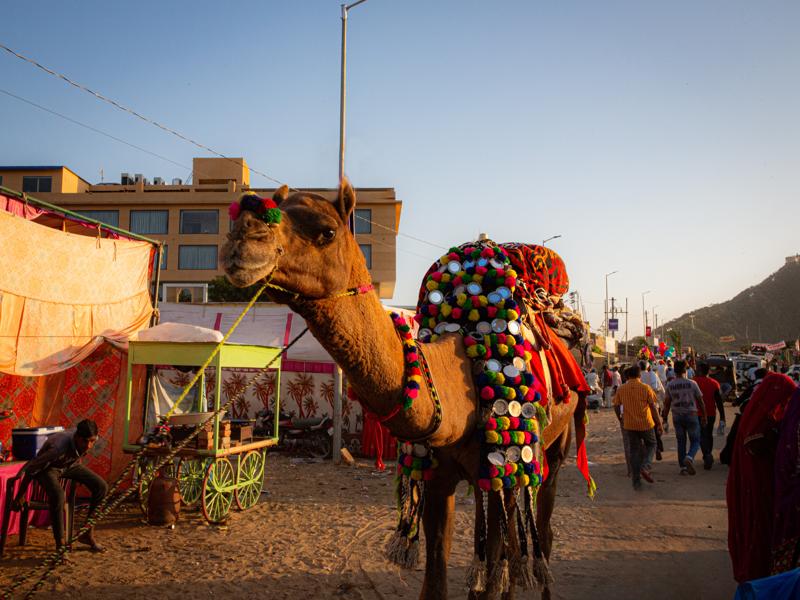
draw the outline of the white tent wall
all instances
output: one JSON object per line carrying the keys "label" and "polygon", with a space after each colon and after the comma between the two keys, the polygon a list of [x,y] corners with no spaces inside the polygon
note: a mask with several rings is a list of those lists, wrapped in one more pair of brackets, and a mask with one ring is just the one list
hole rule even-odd
{"label": "white tent wall", "polygon": [[[336,367],[330,356],[309,332],[299,340],[284,356],[282,362],[280,399],[283,410],[303,418],[332,416],[335,396],[334,372]],[[306,327],[302,317],[282,305],[258,304],[250,310],[231,337],[229,342],[284,347]],[[255,375],[258,379],[235,404],[232,410],[234,418],[254,418],[258,411],[272,406],[275,396],[275,373],[248,369],[224,369],[222,386],[222,401],[239,394]],[[225,334],[244,308],[246,304],[230,303],[194,304],[182,303],[163,303],[160,307],[160,322],[183,323],[218,330]],[[360,453],[363,416],[360,404],[349,400],[345,390],[342,395],[342,423],[343,445],[354,453]],[[189,381],[192,375],[168,368],[158,368],[158,378],[164,388],[184,387]],[[209,403],[213,402],[216,387],[215,374],[210,368],[206,374],[206,391]],[[403,313],[410,319],[411,311],[386,306],[387,311],[392,310]]]}

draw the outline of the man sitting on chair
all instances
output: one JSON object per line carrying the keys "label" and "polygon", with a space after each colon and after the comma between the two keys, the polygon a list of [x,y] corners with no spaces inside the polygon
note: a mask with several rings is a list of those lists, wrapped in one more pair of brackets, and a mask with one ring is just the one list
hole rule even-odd
{"label": "man sitting on chair", "polygon": [[[93,447],[97,440],[97,424],[92,420],[84,419],[73,429],[51,434],[35,458],[31,460],[23,467],[24,475],[14,502],[14,508],[18,510],[23,506],[26,490],[31,480],[36,481],[47,494],[53,534],[57,550],[66,543],[64,536],[64,517],[65,493],[60,484],[59,478],[70,479],[85,486],[91,493],[89,517],[107,494],[108,486],[103,479],[80,462],[81,458]],[[93,536],[93,531],[90,529],[78,538],[79,542],[89,545],[92,551],[102,552],[103,548],[96,543]]]}

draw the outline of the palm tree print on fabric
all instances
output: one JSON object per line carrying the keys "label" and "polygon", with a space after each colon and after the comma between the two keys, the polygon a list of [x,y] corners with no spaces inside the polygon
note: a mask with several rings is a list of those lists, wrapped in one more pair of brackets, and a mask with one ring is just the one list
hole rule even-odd
{"label": "palm tree print on fabric", "polygon": [[[303,403],[304,399],[308,396],[313,396],[315,386],[313,378],[310,374],[299,373],[288,382],[287,389],[288,394],[298,407],[299,418],[306,418]],[[309,408],[315,408],[312,404]]]}
{"label": "palm tree print on fabric", "polygon": [[276,380],[276,376],[274,372],[271,371],[263,376],[259,377],[253,387],[255,395],[261,403],[264,410],[271,410],[274,405],[274,400]]}
{"label": "palm tree print on fabric", "polygon": [[329,380],[321,383],[320,388],[320,396],[325,400],[326,400],[331,410],[332,415],[334,399],[335,394],[333,381]]}
{"label": "palm tree print on fabric", "polygon": [[247,386],[247,382],[245,374],[237,372],[232,373],[223,380],[222,387],[223,400],[226,402],[235,397],[235,399],[231,407],[231,415],[235,419],[247,418],[248,407],[248,403],[243,393]]}

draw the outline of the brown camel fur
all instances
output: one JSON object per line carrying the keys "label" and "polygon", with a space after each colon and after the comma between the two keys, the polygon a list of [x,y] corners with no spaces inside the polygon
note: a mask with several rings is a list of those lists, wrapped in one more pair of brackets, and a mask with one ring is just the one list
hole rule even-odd
{"label": "brown camel fur", "polygon": [[[363,255],[348,228],[348,221],[357,199],[348,181],[342,182],[337,200],[331,201],[312,193],[290,193],[284,185],[273,196],[282,212],[281,224],[267,224],[248,211],[241,212],[222,250],[222,261],[228,280],[241,288],[266,279],[291,293],[269,288],[268,295],[275,302],[287,304],[305,319],[311,332],[341,367],[358,398],[376,415],[389,415],[402,400],[405,379],[402,346],[391,320],[374,292],[337,297],[342,292],[371,282]],[[428,439],[439,462],[433,481],[426,487],[423,523],[426,540],[426,570],[420,598],[429,600],[447,598],[446,568],[452,539],[455,485],[465,479],[476,487],[480,446],[475,435],[480,417],[472,375],[472,365],[457,334],[449,334],[424,348],[443,409],[442,425]],[[553,406],[551,424],[543,433],[550,473],[539,495],[537,522],[545,555],[549,558],[553,535],[549,523],[555,497],[555,478],[566,455],[571,433],[571,418],[578,402]],[[411,409],[397,413],[385,423],[394,436],[404,439],[420,438],[430,431],[434,409],[428,388],[423,386]],[[492,522],[498,511],[490,509],[490,532],[487,555],[489,567],[499,558],[500,546]],[[497,597],[498,590],[492,589],[469,597],[482,600]],[[515,597],[513,589],[502,596],[507,600]],[[480,510],[481,494],[476,494],[476,510]],[[543,598],[550,598],[549,589],[543,590]]]}

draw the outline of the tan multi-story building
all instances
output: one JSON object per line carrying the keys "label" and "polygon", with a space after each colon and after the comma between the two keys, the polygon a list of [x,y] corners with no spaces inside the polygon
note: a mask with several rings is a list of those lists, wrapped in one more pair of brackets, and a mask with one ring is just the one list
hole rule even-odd
{"label": "tan multi-story building", "polygon": [[[65,166],[0,167],[0,185],[16,190],[105,223],[163,242],[161,282],[165,284],[166,299],[173,300],[182,288],[193,292],[193,298],[200,299],[196,292],[211,280],[223,274],[219,266],[219,251],[231,226],[227,208],[245,189],[269,197],[275,189],[251,188],[247,163],[243,158],[194,158],[193,163],[193,182],[190,186],[175,178],[170,184],[157,177],[151,182],[140,175],[122,174],[120,183],[90,184]],[[403,202],[396,199],[394,188],[358,188],[355,225],[356,237],[367,261],[375,287],[381,298],[392,298],[396,279],[396,239]],[[337,195],[336,189],[303,188],[333,199]]]}

